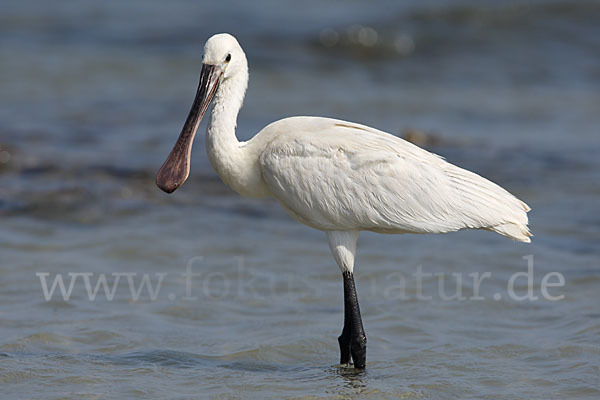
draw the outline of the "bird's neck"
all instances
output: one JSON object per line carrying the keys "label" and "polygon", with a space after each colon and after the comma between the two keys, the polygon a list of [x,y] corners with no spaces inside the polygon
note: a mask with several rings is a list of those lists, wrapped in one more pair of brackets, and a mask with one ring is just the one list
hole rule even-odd
{"label": "bird's neck", "polygon": [[211,165],[223,181],[239,194],[250,196],[259,196],[255,193],[260,182],[255,182],[256,176],[260,176],[259,171],[254,171],[257,167],[255,158],[243,147],[244,143],[238,141],[235,132],[238,114],[243,102],[248,80],[248,75],[246,70],[222,82],[215,96],[211,117],[206,136],[206,149]]}
{"label": "bird's neck", "polygon": [[213,109],[211,115],[211,119],[207,133],[207,144],[216,150],[220,150],[222,146],[226,146],[225,150],[230,150],[235,147],[239,147],[239,142],[236,137],[235,132],[238,114],[242,106],[248,81],[248,71],[222,81],[215,95]]}

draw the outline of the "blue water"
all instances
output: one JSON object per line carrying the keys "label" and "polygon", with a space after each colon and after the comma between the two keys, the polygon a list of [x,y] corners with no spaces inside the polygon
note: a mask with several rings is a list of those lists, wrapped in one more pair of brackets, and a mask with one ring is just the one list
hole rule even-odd
{"label": "blue water", "polygon": [[[600,158],[600,3],[592,1],[460,2],[317,1],[195,2],[59,1],[4,1],[0,18],[0,278],[0,385],[2,398],[411,398],[596,399],[600,394],[600,219],[598,212]],[[191,178],[175,195],[165,195],[154,186],[154,175],[177,137],[193,99],[205,39],[222,30],[236,35],[250,60],[250,85],[238,123],[238,137],[246,140],[271,121],[290,115],[321,115],[361,122],[403,137],[415,130],[425,147],[504,186],[531,206],[530,223],[534,236],[532,245],[515,243],[488,232],[461,232],[447,235],[399,236],[360,234],[356,279],[368,343],[368,369],[362,373],[338,366],[337,339],[343,324],[342,281],[322,233],[295,223],[272,201],[242,199],[221,183],[208,164],[201,139],[195,143]],[[74,276],[72,295],[64,301],[59,286],[47,302],[42,283],[49,290],[57,275],[63,278],[66,290]],[[532,292],[527,300],[527,277],[514,278],[514,293],[508,293],[512,276],[527,273],[529,256],[533,256]],[[114,290],[112,298],[101,287],[91,301],[84,280],[93,289],[101,275]],[[472,274],[485,274],[477,299]],[[145,275],[156,292],[139,291]],[[445,299],[456,292],[457,279],[462,279],[460,298]],[[541,285],[550,282],[545,296]]]}

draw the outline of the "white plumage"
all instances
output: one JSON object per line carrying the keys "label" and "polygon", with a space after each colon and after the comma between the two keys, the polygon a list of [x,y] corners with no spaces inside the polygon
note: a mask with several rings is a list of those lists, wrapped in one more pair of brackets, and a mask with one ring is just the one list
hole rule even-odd
{"label": "white plumage", "polygon": [[[467,228],[486,229],[523,242],[530,242],[527,216],[528,206],[504,189],[481,176],[448,163],[442,158],[393,135],[356,123],[321,117],[293,117],[280,120],[267,126],[247,142],[239,142],[235,135],[237,115],[242,105],[248,81],[247,59],[236,39],[227,33],[212,36],[206,43],[203,65],[212,68],[213,78],[207,81],[201,110],[194,104],[179,140],[157,177],[158,186],[169,192],[180,186],[189,174],[191,143],[204,111],[214,95],[214,105],[206,137],[206,150],[212,166],[225,183],[242,195],[252,197],[273,197],[299,222],[327,232],[330,241],[351,240],[358,236],[337,233],[364,230],[382,233],[445,233]],[[340,269],[353,271],[352,258]],[[354,249],[355,243],[347,242],[346,249]],[[199,118],[192,118],[196,107]]]}
{"label": "white plumage", "polygon": [[394,136],[362,125],[327,118],[295,117],[282,120],[268,126],[249,142],[247,146],[254,146],[254,140],[260,143],[259,162],[263,179],[271,194],[300,222],[321,230],[365,230],[383,233],[444,233],[466,228],[481,228],[491,230],[520,241],[530,242],[526,213],[528,206],[497,185],[473,173],[450,164],[442,158]]}
{"label": "white plumage", "polygon": [[530,242],[527,216],[528,206],[501,187],[478,175],[448,163],[442,158],[390,134],[359,124],[322,117],[291,117],[272,123],[246,142],[239,142],[235,136],[236,120],[247,88],[248,74],[246,57],[236,39],[226,33],[212,36],[206,43],[199,88],[191,110],[178,141],[157,175],[157,186],[169,193],[178,188],[189,176],[191,147],[199,124],[213,97],[214,105],[206,137],[206,149],[211,164],[222,180],[241,195],[253,197],[273,197],[299,222],[326,232],[331,251],[344,276],[345,317],[344,329],[339,339],[342,365],[354,359],[356,367],[365,368],[366,343],[352,274],[358,233],[363,230],[384,233],[445,233],[468,228],[489,230],[522,242]]}

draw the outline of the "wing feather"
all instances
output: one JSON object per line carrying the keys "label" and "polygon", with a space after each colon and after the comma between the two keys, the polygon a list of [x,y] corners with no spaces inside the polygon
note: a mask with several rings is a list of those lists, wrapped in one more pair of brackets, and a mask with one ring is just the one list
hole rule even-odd
{"label": "wing feather", "polygon": [[467,228],[478,228],[491,230],[517,240],[528,241],[531,235],[527,227],[527,205],[496,184],[476,174],[448,163],[442,158],[394,136],[362,125],[323,118],[295,117],[268,126],[270,140],[259,159],[264,181],[273,195],[292,216],[304,223],[322,230],[368,230],[386,233],[442,233]]}

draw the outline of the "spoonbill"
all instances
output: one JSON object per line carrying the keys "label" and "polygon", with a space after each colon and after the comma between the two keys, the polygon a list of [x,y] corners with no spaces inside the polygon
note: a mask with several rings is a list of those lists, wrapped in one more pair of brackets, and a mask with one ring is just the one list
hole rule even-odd
{"label": "spoonbill", "polygon": [[328,118],[302,116],[286,118],[270,124],[248,141],[239,142],[235,133],[237,117],[243,102],[248,81],[247,59],[237,40],[230,34],[222,33],[210,37],[205,45],[199,84],[191,109],[176,143],[156,176],[157,187],[170,194],[183,184],[189,175],[192,144],[199,125],[210,104],[214,103],[205,139],[208,157],[213,168],[224,182],[243,197],[274,197],[293,218],[306,225],[325,232],[332,254],[342,273],[344,292],[344,327],[338,339],[341,364],[363,369],[366,364],[366,341],[353,274],[357,239],[361,230],[382,233],[446,233],[468,228],[492,231],[521,242],[530,242],[527,213],[530,209],[526,204],[496,184],[476,174],[446,162],[443,158],[390,134],[361,124]]}

